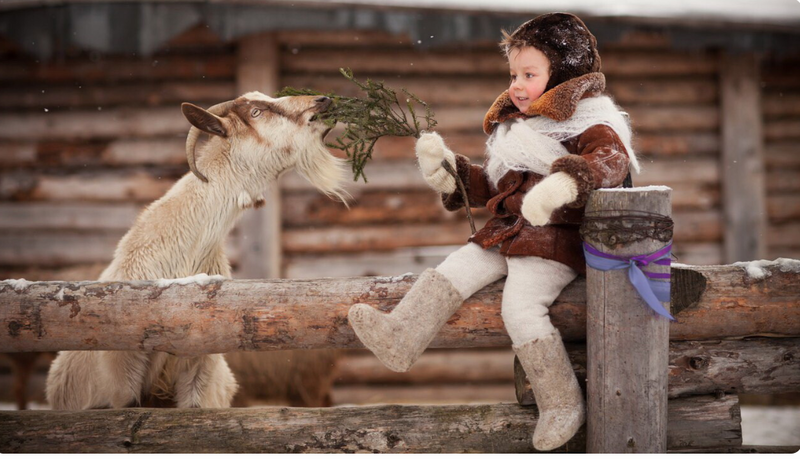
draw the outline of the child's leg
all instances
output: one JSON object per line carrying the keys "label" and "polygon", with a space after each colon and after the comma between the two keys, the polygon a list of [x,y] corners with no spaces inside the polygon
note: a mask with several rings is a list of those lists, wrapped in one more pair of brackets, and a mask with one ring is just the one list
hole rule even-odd
{"label": "child's leg", "polygon": [[508,259],[509,273],[503,295],[502,314],[506,328],[514,344],[513,348],[522,365],[531,384],[539,410],[539,417],[533,436],[533,444],[536,449],[545,451],[555,449],[570,440],[585,421],[585,402],[559,332],[552,326],[547,310],[565,286],[576,277],[575,271],[563,264],[534,257]]}
{"label": "child's leg", "polygon": [[505,326],[513,344],[520,345],[531,340],[549,335],[555,330],[549,318],[549,308],[564,288],[577,277],[577,273],[571,268],[561,263],[536,257],[509,257],[507,261],[508,265],[508,276],[504,289],[502,303],[502,314]]}
{"label": "child's leg", "polygon": [[485,286],[505,276],[508,271],[506,260],[499,252],[497,248],[485,249],[474,243],[469,243],[449,255],[435,270],[445,276],[464,299],[468,298]]}
{"label": "child's leg", "polygon": [[470,243],[452,254],[437,268],[424,271],[405,296],[390,314],[385,314],[366,304],[356,304],[350,310],[348,316],[350,324],[363,344],[368,348],[391,370],[400,372],[408,370],[428,346],[444,323],[461,305],[465,299],[481,288],[506,274],[505,258],[496,251],[485,251],[475,244]]}

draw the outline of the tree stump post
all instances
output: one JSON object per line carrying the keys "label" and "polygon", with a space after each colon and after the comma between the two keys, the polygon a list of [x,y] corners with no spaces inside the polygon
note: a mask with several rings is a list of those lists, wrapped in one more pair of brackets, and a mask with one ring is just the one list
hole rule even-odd
{"label": "tree stump post", "polygon": [[[587,267],[587,453],[665,453],[667,449],[667,392],[669,333],[669,320],[654,313],[629,281],[628,269],[601,271]],[[656,239],[643,228],[653,228],[653,224],[645,220],[622,218],[631,215],[645,216],[645,212],[671,217],[671,191],[667,186],[594,191],[587,204],[587,216],[614,217],[620,218],[585,221],[582,230],[584,241],[603,253],[624,257],[650,254],[664,247],[667,243]],[[656,273],[669,273],[669,266],[648,265],[644,270]],[[670,310],[669,303],[662,303],[666,310]],[[666,233],[671,240],[671,226]],[[629,230],[639,228],[635,235]]]}

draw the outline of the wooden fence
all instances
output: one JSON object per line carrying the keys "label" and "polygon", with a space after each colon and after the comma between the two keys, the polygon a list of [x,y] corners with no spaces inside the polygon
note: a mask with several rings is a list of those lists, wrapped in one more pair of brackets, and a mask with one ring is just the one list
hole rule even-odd
{"label": "wooden fence", "polygon": [[[292,281],[216,280],[184,284],[153,281],[119,282],[0,282],[0,301],[2,308],[0,346],[2,352],[73,350],[157,350],[182,355],[250,350],[352,348],[361,346],[346,321],[347,308],[355,302],[368,302],[388,312],[415,281],[415,276]],[[394,452],[434,451],[531,452],[530,433],[536,421],[523,389],[519,395],[522,406],[510,405],[336,407],[327,409],[275,408],[208,410],[160,410],[136,409],[75,412],[0,412],[0,449],[4,452],[124,452],[192,451],[197,452],[318,452],[351,451]],[[678,321],[670,326],[669,387],[667,446],[670,451],[787,451],[791,448],[742,447],[737,393],[786,393],[800,384],[800,270],[796,262],[738,266],[681,266],[673,269],[673,311]],[[510,344],[500,317],[501,281],[475,293],[445,326],[432,344],[436,347],[484,347]],[[554,324],[562,330],[580,381],[585,379],[586,282],[579,279],[562,292],[551,312]],[[587,438],[583,430],[561,450],[585,451]]]}

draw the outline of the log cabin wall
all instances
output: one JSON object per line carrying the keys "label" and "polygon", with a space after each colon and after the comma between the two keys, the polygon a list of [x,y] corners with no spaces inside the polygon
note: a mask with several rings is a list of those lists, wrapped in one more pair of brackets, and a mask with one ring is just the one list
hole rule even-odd
{"label": "log cabin wall", "polygon": [[761,73],[764,153],[766,173],[766,208],[768,217],[766,246],[767,258],[772,259],[780,257],[800,259],[800,240],[797,236],[800,232],[800,78],[800,54],[795,56],[769,59],[764,60]]}
{"label": "log cabin wall", "polygon": [[[237,43],[223,43],[203,26],[186,31],[149,58],[78,52],[42,65],[4,41],[1,49],[0,138],[0,277],[36,279],[94,279],[111,257],[116,244],[142,206],[162,195],[186,170],[183,143],[189,125],[177,109],[182,100],[208,105],[237,95]],[[610,94],[630,113],[644,173],[634,177],[634,185],[664,184],[674,188],[675,252],[680,262],[691,264],[724,263],[720,179],[720,134],[719,53],[713,50],[681,51],[673,49],[664,35],[635,32],[614,43],[601,43],[601,54]],[[399,274],[435,265],[470,236],[464,212],[447,213],[422,180],[415,164],[412,139],[384,138],[378,143],[374,159],[366,168],[367,183],[351,183],[349,189],[354,198],[350,210],[320,195],[304,180],[292,172],[281,179],[282,276],[303,277]],[[354,95],[353,87],[337,73],[340,67],[350,67],[358,77],[385,80],[391,87],[405,87],[431,104],[439,124],[438,128],[452,149],[481,162],[485,139],[480,127],[483,115],[496,96],[506,88],[507,67],[494,42],[420,50],[405,37],[376,32],[282,32],[278,34],[280,84]],[[764,87],[765,132],[769,156],[794,161],[785,141],[797,133],[795,114],[780,94],[781,87],[771,83]],[[796,212],[788,214],[783,202],[796,200],[795,181],[788,178],[769,182],[771,223],[770,236],[777,232],[774,256],[782,255]],[[236,232],[228,247],[234,267],[247,255]],[[479,223],[489,218],[485,211],[477,211]],[[787,79],[776,69],[777,80]],[[785,177],[785,168],[773,172]]]}

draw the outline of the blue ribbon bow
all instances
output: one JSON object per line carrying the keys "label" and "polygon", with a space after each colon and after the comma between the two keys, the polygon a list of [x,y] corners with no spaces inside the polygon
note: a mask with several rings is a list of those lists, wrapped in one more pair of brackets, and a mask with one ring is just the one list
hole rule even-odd
{"label": "blue ribbon bow", "polygon": [[[652,273],[641,270],[649,264],[657,264],[663,266],[670,266],[671,262],[670,256],[672,244],[671,242],[661,249],[648,255],[640,255],[628,257],[622,257],[601,252],[584,241],[584,253],[587,265],[594,269],[602,271],[628,269],[628,276],[631,283],[650,308],[659,315],[668,318],[672,321],[676,320],[660,303],[670,301],[670,273]],[[658,281],[654,279],[667,279],[667,281]]]}

